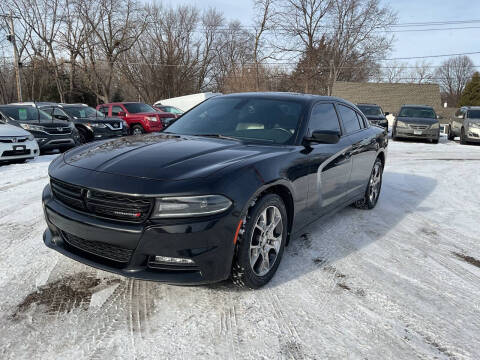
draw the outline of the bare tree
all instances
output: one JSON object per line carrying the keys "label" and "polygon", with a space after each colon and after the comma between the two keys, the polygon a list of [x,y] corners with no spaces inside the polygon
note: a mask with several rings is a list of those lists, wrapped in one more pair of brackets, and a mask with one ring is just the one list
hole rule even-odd
{"label": "bare tree", "polygon": [[474,72],[474,64],[468,56],[457,56],[449,59],[443,62],[436,72],[435,75],[439,82],[442,90],[443,100],[447,101],[452,106],[457,106],[463,91],[467,83],[471,78]]}
{"label": "bare tree", "polygon": [[334,83],[338,78],[343,68],[349,61],[353,54],[359,61],[374,62],[375,58],[382,58],[385,53],[391,49],[393,38],[387,35],[382,31],[387,29],[392,24],[396,22],[396,14],[388,7],[381,7],[379,0],[333,0],[331,14],[329,18],[332,34],[328,36],[330,40],[329,69],[328,94],[331,95]]}
{"label": "bare tree", "polygon": [[275,0],[254,0],[254,6],[256,17],[254,20],[254,28],[255,34],[253,54],[255,77],[255,90],[258,91],[260,87],[260,67],[262,62],[272,57],[273,51],[267,52],[267,47],[263,38],[263,36],[266,31],[273,30],[273,22],[276,16],[276,10],[274,7]]}
{"label": "bare tree", "polygon": [[83,26],[87,28],[88,36],[85,41],[85,50],[81,55],[84,61],[85,71],[91,71],[95,78],[91,80],[93,84],[97,83],[99,87],[94,89],[100,99],[105,102],[110,102],[113,92],[113,81],[118,79],[117,67],[120,57],[131,49],[136,43],[145,30],[148,24],[148,15],[135,0],[79,0],[78,10],[82,20]]}
{"label": "bare tree", "polygon": [[316,50],[321,42],[325,40],[326,24],[326,17],[332,5],[332,0],[282,0],[277,13],[276,18],[275,26],[280,29],[279,34],[288,42],[277,45],[278,49],[283,52],[289,52],[294,55],[300,55],[304,64],[303,78],[304,84],[304,91],[309,93],[310,83],[315,75],[315,66],[318,60],[315,56],[319,53]]}
{"label": "bare tree", "polygon": [[434,78],[434,71],[432,71],[432,64],[428,62],[424,61],[420,62],[416,62],[409,74],[410,82],[414,82],[418,84],[429,83],[433,82]]}

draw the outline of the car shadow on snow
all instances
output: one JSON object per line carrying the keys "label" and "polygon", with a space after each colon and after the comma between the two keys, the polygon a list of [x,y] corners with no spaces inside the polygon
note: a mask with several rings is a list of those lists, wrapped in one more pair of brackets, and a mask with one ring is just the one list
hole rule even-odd
{"label": "car shadow on snow", "polygon": [[415,212],[430,211],[428,204],[423,204],[424,200],[433,192],[437,184],[436,179],[411,174],[386,171],[384,175],[383,183],[380,197],[376,207],[372,210],[362,210],[351,207],[345,208],[334,214],[324,217],[305,227],[299,234],[303,234],[291,239],[289,246],[285,250],[282,261],[276,274],[267,287],[274,287],[295,279],[313,271],[324,270],[332,273],[341,280],[343,274],[335,269],[334,264],[339,260],[348,256],[355,256],[354,253],[376,241],[389,241],[388,233],[393,228],[407,215]]}

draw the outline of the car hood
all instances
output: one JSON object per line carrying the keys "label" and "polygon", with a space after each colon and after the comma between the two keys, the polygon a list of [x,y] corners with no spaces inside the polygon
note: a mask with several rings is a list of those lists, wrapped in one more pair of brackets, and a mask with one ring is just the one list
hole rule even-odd
{"label": "car hood", "polygon": [[81,117],[80,118],[76,118],[75,121],[85,122],[100,123],[117,123],[122,121],[122,119],[118,118],[107,117],[103,118],[97,117],[84,117],[86,118]]}
{"label": "car hood", "polygon": [[438,121],[437,119],[424,118],[410,117],[397,117],[397,120],[400,121],[407,123],[413,124],[426,125],[431,125],[439,122]]}
{"label": "car hood", "polygon": [[209,176],[227,166],[247,158],[264,154],[269,147],[248,145],[232,140],[215,139],[190,136],[184,136],[160,134],[124,137],[108,141],[89,144],[72,150],[64,154],[64,161],[69,165],[89,170],[123,176],[162,180],[178,180]]}
{"label": "car hood", "polygon": [[23,129],[23,128],[7,124],[0,123],[0,136],[17,136],[21,137],[30,135],[31,134]]}

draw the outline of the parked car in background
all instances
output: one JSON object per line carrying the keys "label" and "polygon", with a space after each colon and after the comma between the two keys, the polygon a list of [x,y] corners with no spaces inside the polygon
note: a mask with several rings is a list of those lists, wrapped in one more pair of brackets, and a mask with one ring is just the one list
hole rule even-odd
{"label": "parked car in background", "polygon": [[379,105],[375,104],[357,104],[357,106],[367,118],[371,124],[385,128],[388,132],[388,121],[386,117],[390,113],[384,113],[382,109]]}
{"label": "parked car in background", "polygon": [[52,104],[38,107],[42,110],[46,112],[57,120],[73,122],[79,133],[79,143],[84,143],[97,140],[128,135],[128,123],[120,118],[107,117],[102,113],[95,109],[85,104]]}
{"label": "parked car in background", "polygon": [[154,107],[163,106],[172,106],[181,109],[185,112],[189,110],[204,101],[213,97],[221,95],[221,93],[203,92],[205,93],[200,93],[187,95],[166,99],[160,100],[154,103]]}
{"label": "parked car in background", "polygon": [[56,149],[63,151],[67,150],[75,146],[79,140],[79,134],[75,127],[73,122],[57,120],[38,108],[35,103],[26,103],[15,105],[0,105],[0,111],[3,121],[11,125],[21,127],[31,133],[35,138],[39,146],[40,151],[44,151]]}
{"label": "parked car in background", "polygon": [[419,139],[428,140],[434,143],[438,143],[440,135],[440,125],[433,107],[425,105],[403,105],[396,116],[393,126],[392,135],[393,140],[396,140],[400,138]]}
{"label": "parked car in background", "polygon": [[448,140],[453,140],[456,136],[460,136],[460,144],[468,144],[469,142],[473,142],[480,143],[480,106],[464,106],[457,110],[454,117],[450,123],[448,135]]}
{"label": "parked car in background", "polygon": [[286,93],[243,93],[211,98],[183,115],[164,132],[146,137],[135,137],[126,142],[119,139],[85,145],[54,160],[49,167],[50,184],[45,187],[42,197],[47,225],[43,240],[47,246],[71,258],[89,265],[129,277],[183,284],[209,283],[231,278],[238,285],[257,288],[267,283],[275,274],[288,240],[299,235],[304,227],[321,216],[330,214],[350,204],[363,209],[373,209],[379,198],[388,142],[386,130],[371,125],[356,106],[338,98]]}
{"label": "parked car in background", "polygon": [[118,117],[126,121],[130,128],[130,132],[135,135],[145,133],[162,131],[171,119],[177,118],[174,114],[159,112],[151,106],[143,103],[135,102],[120,102],[116,103],[111,103],[99,105],[96,108],[106,116],[113,117]]}
{"label": "parked car in background", "polygon": [[39,147],[33,135],[19,127],[7,124],[0,116],[0,163],[5,162],[23,162],[29,159],[33,159],[39,155]]}
{"label": "parked car in background", "polygon": [[163,112],[170,113],[176,115],[177,117],[183,114],[184,112],[184,111],[178,108],[173,106],[163,105],[156,105],[155,108],[160,110]]}

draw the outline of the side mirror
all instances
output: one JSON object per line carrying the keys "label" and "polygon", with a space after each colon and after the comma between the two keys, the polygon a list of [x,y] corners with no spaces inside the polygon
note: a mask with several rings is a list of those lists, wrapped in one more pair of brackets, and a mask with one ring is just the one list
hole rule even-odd
{"label": "side mirror", "polygon": [[384,115],[386,116],[390,115],[390,112],[385,112]]}
{"label": "side mirror", "polygon": [[305,138],[305,140],[311,143],[315,143],[334,144],[338,143],[340,139],[340,135],[341,135],[339,131],[321,130],[317,130],[312,132],[312,136],[308,138],[309,137]]}
{"label": "side mirror", "polygon": [[121,111],[119,112],[118,112],[117,116],[122,117],[126,116],[126,113],[122,111]]}

